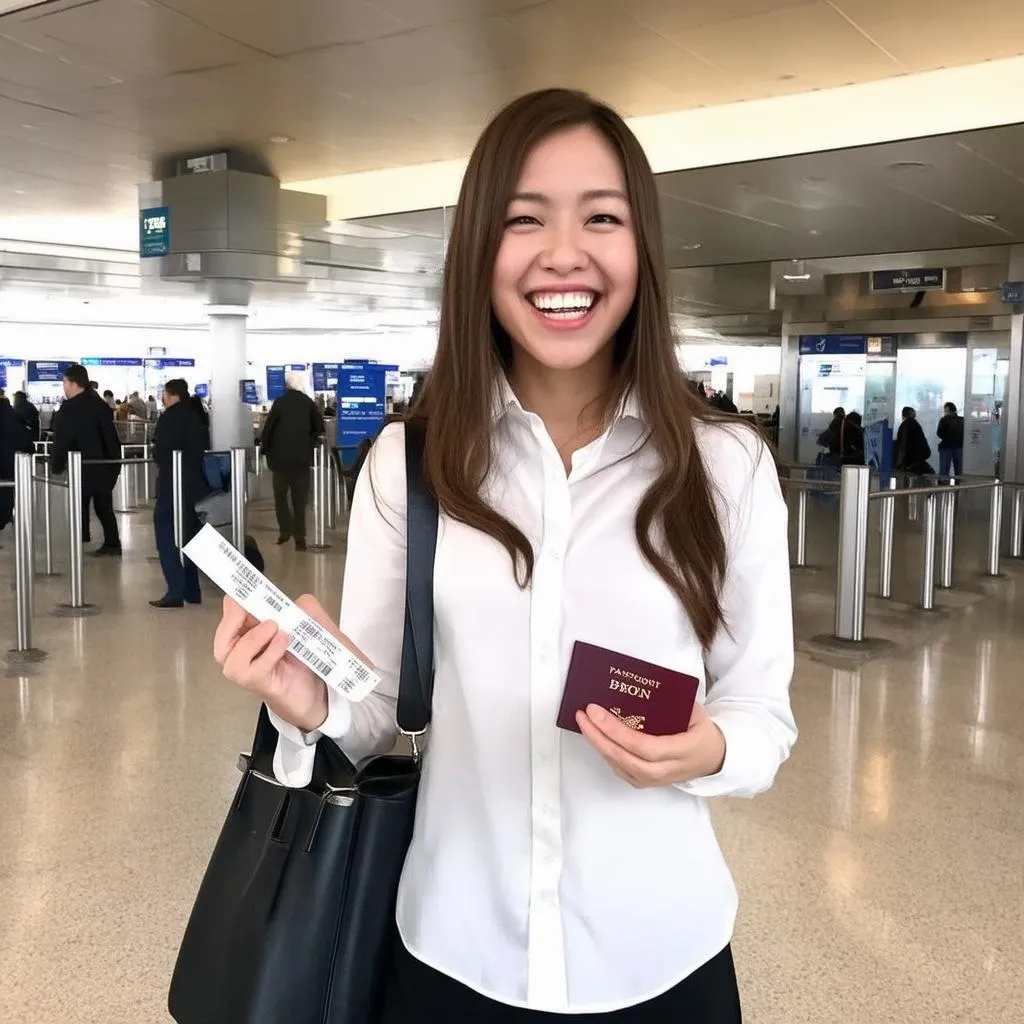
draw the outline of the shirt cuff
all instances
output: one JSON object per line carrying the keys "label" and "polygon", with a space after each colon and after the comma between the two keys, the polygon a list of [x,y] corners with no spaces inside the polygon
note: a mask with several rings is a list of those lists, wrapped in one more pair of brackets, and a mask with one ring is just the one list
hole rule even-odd
{"label": "shirt cuff", "polygon": [[352,712],[350,703],[333,688],[328,687],[328,715],[319,729],[308,733],[285,721],[268,708],[269,717],[279,736],[273,764],[275,777],[281,784],[290,788],[302,788],[309,785],[312,778],[317,741],[325,737],[336,740],[345,736],[351,727]]}
{"label": "shirt cuff", "polygon": [[721,770],[715,774],[677,784],[677,788],[693,796],[704,798],[724,796],[754,796],[766,789],[778,769],[778,761],[762,725],[745,712],[723,710],[713,713],[709,710],[709,717],[720,730],[725,740],[726,751]]}

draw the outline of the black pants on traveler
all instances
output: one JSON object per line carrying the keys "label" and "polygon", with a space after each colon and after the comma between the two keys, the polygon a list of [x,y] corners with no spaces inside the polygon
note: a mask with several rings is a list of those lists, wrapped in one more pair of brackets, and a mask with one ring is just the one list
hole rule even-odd
{"label": "black pants on traveler", "polygon": [[84,491],[82,501],[82,540],[87,543],[91,541],[90,511],[90,501],[103,530],[103,543],[105,547],[117,548],[121,546],[117,521],[113,505],[112,491]]}
{"label": "black pants on traveler", "polygon": [[310,488],[310,470],[308,466],[290,467],[273,471],[273,485],[276,514],[280,535],[294,537],[297,542],[304,542],[306,538],[306,513]]}
{"label": "black pants on traveler", "polygon": [[729,946],[677,986],[660,996],[630,1008],[602,1014],[559,1014],[528,1010],[494,1002],[427,966],[406,951],[400,940],[395,938],[393,976],[383,1017],[384,1024],[454,1024],[460,1022],[487,1024],[742,1024],[742,1014],[732,954]]}

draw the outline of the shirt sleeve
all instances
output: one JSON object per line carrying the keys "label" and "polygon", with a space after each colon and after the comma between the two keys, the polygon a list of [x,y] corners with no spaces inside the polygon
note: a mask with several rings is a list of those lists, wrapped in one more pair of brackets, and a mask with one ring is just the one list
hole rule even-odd
{"label": "shirt sleeve", "polygon": [[725,512],[730,524],[728,536],[728,564],[722,595],[726,623],[705,656],[710,681],[704,708],[725,737],[726,753],[722,769],[714,775],[680,784],[678,788],[698,797],[738,796],[751,797],[768,789],[796,740],[797,730],[790,703],[789,690],[794,667],[794,645],[788,541],[788,514],[773,460],[766,446],[751,435],[752,441],[742,440],[743,454],[725,456],[742,460],[746,484],[730,488],[737,496]]}
{"label": "shirt sleeve", "polygon": [[342,632],[366,655],[382,679],[381,685],[361,702],[355,704],[328,687],[328,717],[317,732],[306,734],[271,714],[271,720],[280,734],[273,767],[278,781],[287,786],[302,787],[311,780],[316,741],[324,737],[334,740],[354,765],[368,756],[392,750],[398,733],[396,718],[398,684],[404,628],[406,566],[406,490],[404,424],[394,424],[385,429],[373,446],[355,490],[349,522],[340,625]]}

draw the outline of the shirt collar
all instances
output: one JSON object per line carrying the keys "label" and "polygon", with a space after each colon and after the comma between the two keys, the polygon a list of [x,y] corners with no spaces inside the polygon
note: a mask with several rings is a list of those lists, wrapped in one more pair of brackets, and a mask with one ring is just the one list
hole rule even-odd
{"label": "shirt collar", "polygon": [[[524,411],[505,374],[501,374],[492,406],[492,420],[496,422],[503,418],[510,410]],[[639,400],[634,389],[630,389],[621,399],[611,422],[613,424],[622,420],[634,419],[642,422],[644,418],[640,406]]]}

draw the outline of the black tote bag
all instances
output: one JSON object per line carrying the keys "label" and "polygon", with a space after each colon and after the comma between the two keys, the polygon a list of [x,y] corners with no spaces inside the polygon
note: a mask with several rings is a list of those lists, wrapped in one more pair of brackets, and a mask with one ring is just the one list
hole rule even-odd
{"label": "black tote bag", "polygon": [[408,502],[406,606],[398,707],[398,727],[413,739],[413,755],[382,755],[355,767],[330,739],[318,742],[312,782],[303,789],[287,789],[274,780],[272,763],[278,737],[265,708],[261,709],[252,752],[239,760],[243,776],[204,877],[180,949],[168,997],[171,1016],[180,1024],[371,1024],[379,1017],[389,969],[397,887],[411,837],[420,772],[418,739],[428,728],[433,684],[433,569],[438,519],[437,503],[425,487],[422,470],[423,430],[418,424],[406,425]]}

